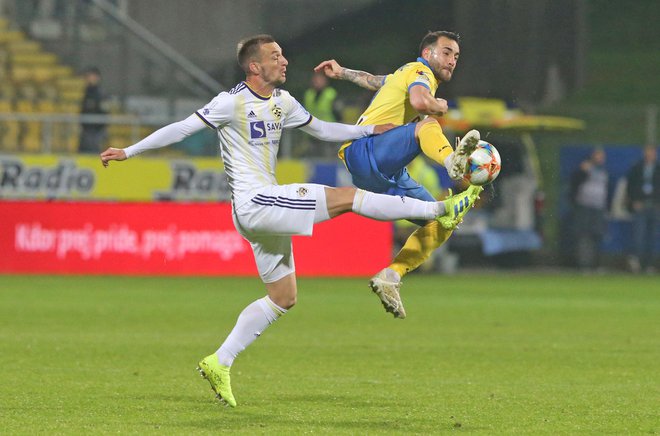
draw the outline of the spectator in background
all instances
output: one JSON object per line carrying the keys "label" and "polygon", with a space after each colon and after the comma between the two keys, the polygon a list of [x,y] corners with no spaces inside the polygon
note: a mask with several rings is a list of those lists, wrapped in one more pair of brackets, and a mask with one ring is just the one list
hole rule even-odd
{"label": "spectator in background", "polygon": [[[101,74],[98,68],[94,67],[90,67],[85,72],[86,87],[80,111],[81,115],[99,115],[105,113],[102,108],[102,94],[100,88]],[[79,143],[79,153],[99,153],[105,145],[107,135],[105,124],[91,123],[83,121],[81,125],[81,131]]]}
{"label": "spectator in background", "polygon": [[590,154],[589,158],[580,163],[579,169],[571,176],[571,201],[574,207],[573,224],[577,266],[584,271],[594,270],[600,267],[600,248],[606,229],[606,218],[608,187],[608,174],[605,168],[606,155],[602,148],[597,148]]}
{"label": "spectator in background", "polygon": [[628,174],[627,195],[629,203],[629,209],[633,217],[633,254],[629,259],[629,268],[636,273],[642,271],[653,272],[655,263],[655,232],[658,214],[660,213],[660,165],[657,160],[657,152],[655,147],[648,145],[644,149],[643,159],[632,167]]}
{"label": "spectator in background", "polygon": [[335,122],[341,121],[341,116],[337,108],[337,91],[329,85],[328,79],[323,72],[317,72],[312,75],[311,82],[311,86],[305,91],[303,104],[313,116],[324,121]]}
{"label": "spectator in background", "polygon": [[[337,92],[333,87],[329,86],[328,78],[322,73],[314,73],[310,79],[310,85],[304,93],[302,103],[309,113],[321,120],[329,122],[341,122],[342,118],[340,111],[338,109],[338,96]],[[308,157],[315,153],[322,153],[316,157],[323,157],[330,158],[334,156],[334,150],[329,147],[319,147],[321,141],[308,135],[300,135],[292,149],[293,156]]]}

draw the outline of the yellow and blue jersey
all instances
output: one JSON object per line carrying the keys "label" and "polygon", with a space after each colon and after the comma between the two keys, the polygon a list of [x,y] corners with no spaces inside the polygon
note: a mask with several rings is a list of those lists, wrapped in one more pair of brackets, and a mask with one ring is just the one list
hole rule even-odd
{"label": "yellow and blue jersey", "polygon": [[[410,89],[415,86],[425,86],[434,96],[439,84],[427,61],[420,57],[416,61],[407,63],[393,73],[386,76],[382,86],[373,97],[369,105],[357,122],[358,125],[371,125],[392,123],[398,125],[409,123],[419,116],[410,104],[409,99]],[[350,142],[342,145],[338,155],[343,161],[344,155],[343,150],[350,145]]]}

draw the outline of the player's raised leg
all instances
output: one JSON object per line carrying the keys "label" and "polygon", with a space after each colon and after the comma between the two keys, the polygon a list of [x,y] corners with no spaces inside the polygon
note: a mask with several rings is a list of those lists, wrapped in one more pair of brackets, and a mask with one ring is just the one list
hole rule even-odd
{"label": "player's raised leg", "polygon": [[481,186],[470,185],[465,191],[455,195],[451,195],[443,200],[444,203],[447,210],[445,215],[438,218],[438,221],[444,229],[451,230],[455,229],[462,221],[466,213],[473,207],[483,189]]}
{"label": "player's raised leg", "polygon": [[427,118],[426,120],[419,122],[415,130],[415,134],[421,150],[425,155],[446,168],[449,175],[452,179],[457,180],[462,179],[466,171],[468,158],[475,149],[480,139],[480,133],[476,130],[470,130],[457,144],[455,150],[452,150],[448,140],[445,136],[439,123],[434,118]]}

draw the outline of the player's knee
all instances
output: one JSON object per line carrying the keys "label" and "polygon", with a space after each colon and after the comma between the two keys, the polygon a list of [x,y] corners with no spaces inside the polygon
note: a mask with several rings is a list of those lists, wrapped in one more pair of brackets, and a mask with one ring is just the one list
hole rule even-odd
{"label": "player's knee", "polygon": [[292,308],[297,302],[297,297],[298,296],[294,295],[290,297],[289,297],[285,303],[284,302],[283,308],[287,309],[287,310]]}
{"label": "player's knee", "polygon": [[297,288],[295,274],[292,273],[274,282],[266,284],[267,293],[270,299],[278,306],[284,309],[288,309],[292,307],[296,304]]}
{"label": "player's knee", "polygon": [[286,295],[279,295],[275,297],[271,297],[271,300],[278,306],[282,308],[287,310],[293,307],[297,302],[297,296],[294,294],[290,294]]}

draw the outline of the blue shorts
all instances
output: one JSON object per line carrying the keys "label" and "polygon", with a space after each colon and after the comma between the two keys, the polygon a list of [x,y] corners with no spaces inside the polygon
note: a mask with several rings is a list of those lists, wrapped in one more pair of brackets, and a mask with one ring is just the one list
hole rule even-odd
{"label": "blue shorts", "polygon": [[352,176],[353,183],[356,187],[378,193],[411,197],[426,201],[436,201],[429,191],[411,178],[405,167],[422,152],[415,138],[415,123],[411,123],[390,130],[382,134],[358,139],[353,141],[344,151],[345,163]]}

